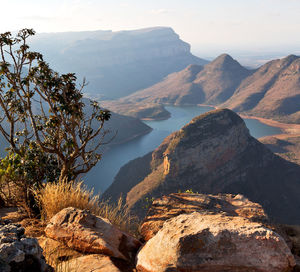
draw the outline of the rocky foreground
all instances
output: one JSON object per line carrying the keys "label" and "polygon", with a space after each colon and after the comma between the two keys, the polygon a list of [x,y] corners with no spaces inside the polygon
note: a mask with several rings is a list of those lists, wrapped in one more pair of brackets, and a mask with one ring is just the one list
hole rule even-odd
{"label": "rocky foreground", "polygon": [[300,266],[297,262],[300,252],[300,230],[295,226],[279,226],[271,225],[264,211],[260,205],[252,202],[241,195],[222,194],[216,195],[211,195],[180,193],[162,197],[155,200],[140,228],[141,237],[139,240],[115,227],[106,219],[93,215],[89,212],[80,210],[70,207],[61,211],[52,218],[45,229],[45,236],[39,237],[39,247],[35,238],[24,238],[24,229],[19,226],[2,222],[0,226],[0,266],[2,272],[16,271],[20,272],[31,271],[52,271],[52,268],[46,265],[42,254],[41,246],[48,257],[47,260],[52,259],[51,263],[58,272],[62,267],[64,271],[83,272],[129,272],[138,271],[142,272],[185,271],[231,271],[276,272],[299,271]]}

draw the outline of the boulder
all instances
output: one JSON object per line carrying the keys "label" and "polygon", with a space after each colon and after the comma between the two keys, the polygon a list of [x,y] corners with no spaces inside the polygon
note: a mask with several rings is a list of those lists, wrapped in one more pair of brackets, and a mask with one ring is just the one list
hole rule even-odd
{"label": "boulder", "polygon": [[63,243],[47,237],[43,236],[37,238],[40,246],[43,249],[44,255],[48,264],[54,267],[65,261],[68,261],[74,258],[77,258],[83,255],[83,254],[70,248],[66,247]]}
{"label": "boulder", "polygon": [[250,220],[240,216],[231,216],[224,213],[214,214],[205,214],[197,212],[179,215],[166,221],[156,235],[148,241],[138,254],[137,259],[137,269],[142,272],[183,271],[228,271],[235,272],[239,271],[264,272],[274,272],[291,271],[295,265],[295,260],[290,250],[282,237],[275,232],[265,227],[261,224]]}
{"label": "boulder", "polygon": [[222,213],[226,215],[239,216],[250,219],[252,221],[264,222],[268,220],[263,208],[258,204],[250,201],[242,195],[223,194],[215,195],[211,195],[188,193],[175,193],[167,196],[164,196],[153,201],[151,208],[149,209],[148,213],[141,226],[140,231],[143,238],[146,241],[153,237],[162,227],[166,220],[177,216],[181,214],[196,212],[203,214],[217,214]]}
{"label": "boulder", "polygon": [[64,209],[55,215],[45,229],[45,233],[47,237],[63,242],[66,246],[84,253],[93,253],[102,254],[126,260],[131,259],[141,245],[139,241],[133,237],[123,232],[110,223],[109,220],[93,215],[88,211],[70,207]]}
{"label": "boulder", "polygon": [[23,272],[27,271],[38,272],[52,271],[50,267],[46,263],[43,256],[41,248],[35,238],[26,238],[24,234],[25,230],[21,225],[17,224],[8,223],[0,222],[0,272],[12,272],[14,271]]}
{"label": "boulder", "polygon": [[96,254],[90,254],[92,255],[80,256],[82,257],[72,259],[66,262],[61,264],[61,267],[66,267],[68,272],[120,272],[120,271],[114,264],[111,259],[107,256]]}

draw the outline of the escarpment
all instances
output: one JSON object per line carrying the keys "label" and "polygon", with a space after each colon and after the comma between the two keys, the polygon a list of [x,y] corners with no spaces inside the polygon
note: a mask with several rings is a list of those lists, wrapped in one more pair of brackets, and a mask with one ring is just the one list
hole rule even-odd
{"label": "escarpment", "polygon": [[[300,200],[297,194],[300,189],[300,167],[279,157],[273,153],[249,134],[244,122],[238,115],[227,109],[222,109],[209,112],[195,118],[188,124],[178,131],[168,136],[158,148],[152,152],[152,159],[145,159],[145,167],[150,168],[140,180],[130,184],[126,191],[126,202],[132,211],[141,217],[144,216],[149,199],[176,192],[190,190],[201,193],[241,193],[251,200],[261,204],[271,219],[279,222],[296,224],[300,223]],[[134,161],[122,169],[123,173],[130,171]],[[115,182],[122,182],[122,175]]]}

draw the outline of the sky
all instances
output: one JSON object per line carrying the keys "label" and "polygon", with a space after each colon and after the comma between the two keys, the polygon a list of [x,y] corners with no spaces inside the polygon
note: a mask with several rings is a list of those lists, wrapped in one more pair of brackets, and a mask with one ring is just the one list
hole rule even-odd
{"label": "sky", "polygon": [[283,50],[293,53],[300,53],[300,0],[50,0],[1,0],[0,32],[20,30],[25,27],[33,28],[38,32],[52,32],[98,30],[126,30],[157,26],[170,26],[179,34],[181,39],[191,44],[193,51],[208,55],[221,50],[223,52],[233,50],[244,52],[248,51],[257,52],[279,52]]}

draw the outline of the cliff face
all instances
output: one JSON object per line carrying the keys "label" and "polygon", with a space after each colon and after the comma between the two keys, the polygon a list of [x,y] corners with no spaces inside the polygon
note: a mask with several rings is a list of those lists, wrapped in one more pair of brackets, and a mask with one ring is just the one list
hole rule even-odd
{"label": "cliff face", "polygon": [[[146,197],[155,197],[175,192],[189,190],[201,193],[242,193],[251,200],[260,203],[271,217],[278,221],[292,223],[300,223],[300,218],[298,210],[300,206],[300,199],[296,192],[300,191],[300,166],[286,161],[275,155],[259,142],[251,136],[242,119],[232,111],[224,109],[210,112],[195,118],[180,130],[170,135],[152,154],[150,164],[152,171],[129,189],[126,198],[128,206],[142,217],[143,213],[142,207]],[[126,167],[131,168],[130,162]]]}
{"label": "cliff face", "polygon": [[32,42],[33,48],[42,52],[45,56],[45,60],[51,60],[55,68],[62,72],[75,72],[81,77],[86,77],[89,83],[85,91],[89,92],[92,96],[102,95],[113,98],[125,96],[137,90],[145,88],[163,79],[166,75],[182,69],[191,64],[198,64],[202,65],[208,63],[205,60],[198,58],[191,54],[190,49],[190,45],[180,39],[178,35],[170,28],[164,27],[157,27],[137,30],[113,32],[105,31],[62,33],[38,34]]}

